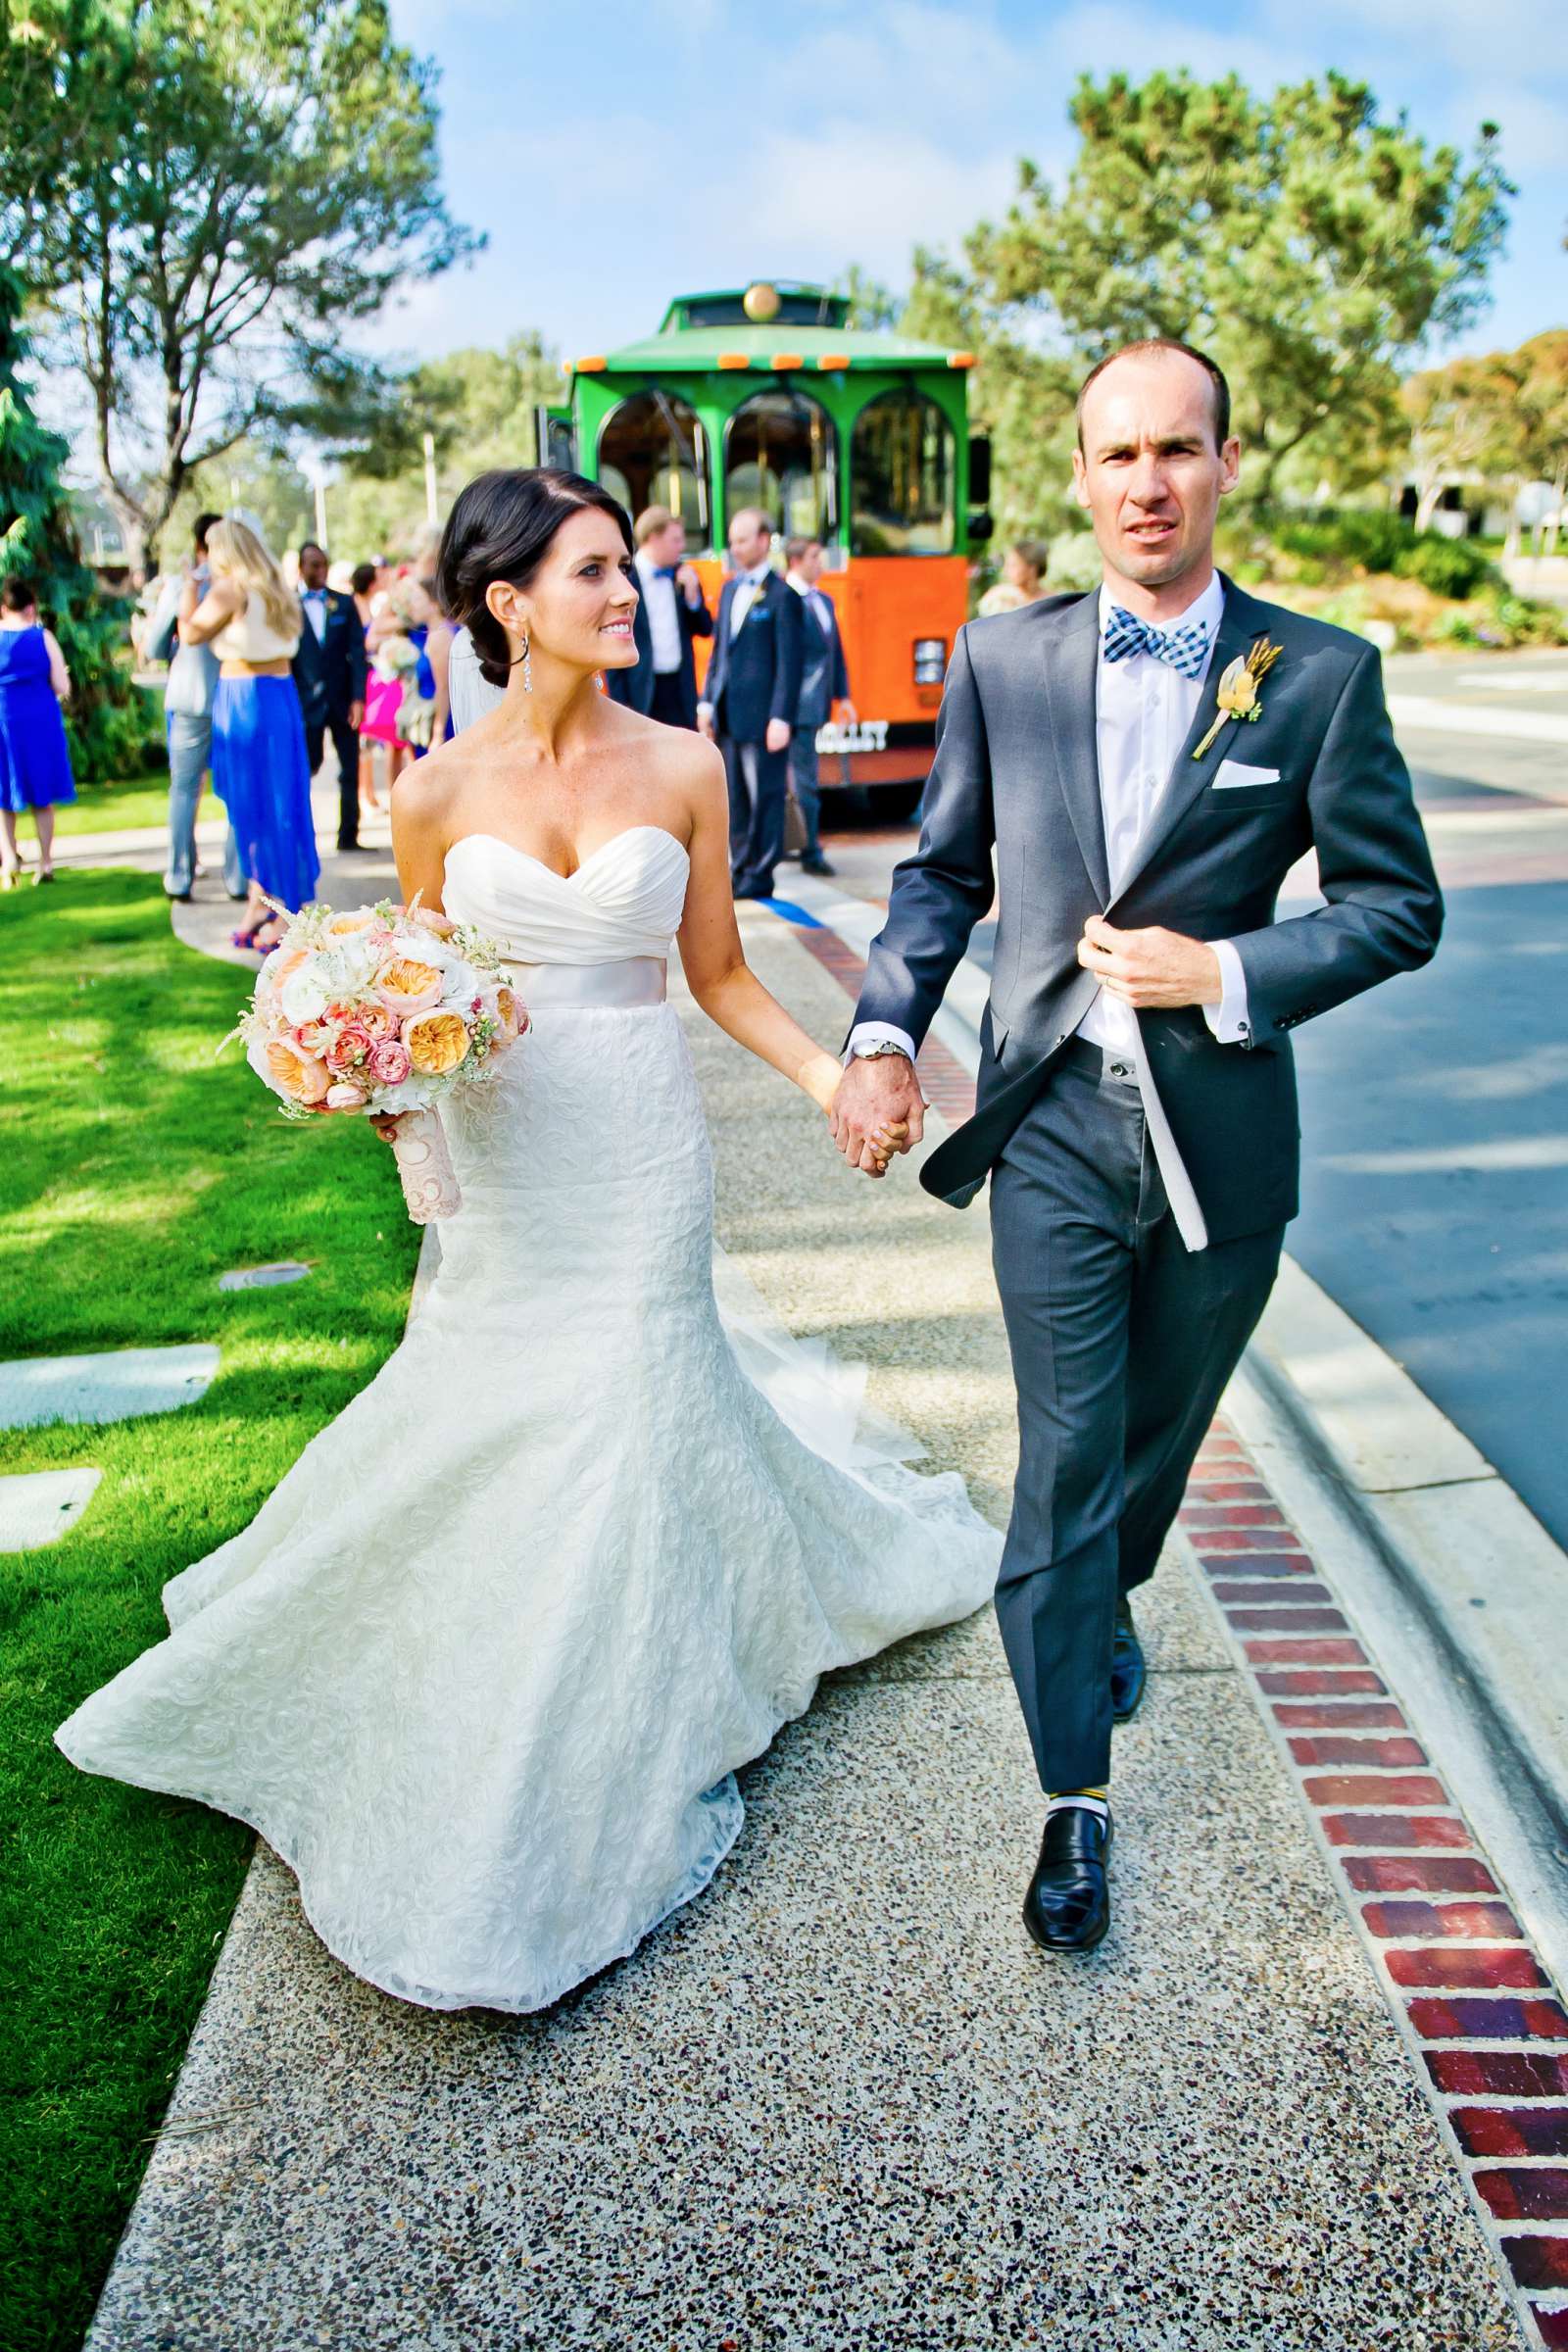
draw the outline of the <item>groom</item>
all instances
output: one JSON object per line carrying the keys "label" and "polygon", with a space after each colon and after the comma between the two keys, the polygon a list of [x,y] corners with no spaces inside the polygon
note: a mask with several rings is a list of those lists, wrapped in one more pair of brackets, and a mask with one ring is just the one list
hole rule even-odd
{"label": "groom", "polygon": [[[1290,1030],[1435,953],[1443,912],[1436,877],[1385,707],[1377,653],[1354,636],[1250,597],[1213,567],[1215,512],[1240,472],[1225,376],[1203,354],[1162,338],[1127,346],[1095,368],[1080,392],[1074,480],[1103,557],[1102,587],[970,624],[959,633],[949,671],[919,849],[897,868],[886,925],[872,946],[831,1127],[846,1157],[871,1174],[920,1138],[923,1103],[911,1061],[977,921],[999,901],[991,998],[982,1026],[976,1113],[925,1161],[924,1187],[962,1207],[990,1177],[995,1265],[1018,1389],[1021,1456],[996,1608],[1049,1810],[1024,1924],[1048,1949],[1087,1950],[1106,1933],[1111,1727],[1138,1707],[1145,1667],[1127,1596],[1152,1575],[1205,1428],[1265,1303],[1298,1197],[1298,1135]],[[1324,906],[1276,923],[1281,880],[1313,848]]]}

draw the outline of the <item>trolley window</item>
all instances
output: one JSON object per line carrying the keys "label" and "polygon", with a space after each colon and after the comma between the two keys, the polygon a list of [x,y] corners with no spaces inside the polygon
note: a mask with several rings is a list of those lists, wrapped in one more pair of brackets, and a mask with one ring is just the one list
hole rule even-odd
{"label": "trolley window", "polygon": [[851,441],[852,552],[863,555],[948,555],[955,550],[956,531],[956,441],[954,429],[936,402],[908,388],[886,393],[870,402],[856,420]]}
{"label": "trolley window", "polygon": [[837,437],[830,417],[820,404],[804,393],[771,389],[749,398],[730,418],[725,440],[725,509],[727,516],[746,507],[760,508],[784,534],[830,541],[837,531]]}
{"label": "trolley window", "polygon": [[599,444],[599,479],[629,511],[633,519],[650,505],[665,505],[685,522],[688,550],[704,549],[710,542],[710,495],[707,443],[700,420],[688,403],[657,389],[633,395],[613,410],[602,427]]}

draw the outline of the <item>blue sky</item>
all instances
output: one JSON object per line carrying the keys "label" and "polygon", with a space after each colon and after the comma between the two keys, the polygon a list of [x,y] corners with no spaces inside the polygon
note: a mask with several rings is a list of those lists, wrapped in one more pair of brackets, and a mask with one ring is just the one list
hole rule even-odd
{"label": "blue sky", "polygon": [[380,349],[424,356],[536,325],[565,353],[605,349],[651,329],[671,293],[771,274],[830,279],[854,260],[898,286],[914,243],[955,245],[974,220],[1005,209],[1021,153],[1055,177],[1071,158],[1065,104],[1077,74],[1185,66],[1206,77],[1236,70],[1261,89],[1334,67],[1368,80],[1388,113],[1403,108],[1426,136],[1469,146],[1482,119],[1501,123],[1506,167],[1521,188],[1492,308],[1463,340],[1469,349],[1510,345],[1544,326],[1568,322],[1568,55],[1559,9],[1542,0],[1198,0],[1159,10],[1136,0],[796,0],[785,10],[733,0],[635,0],[632,8],[594,9],[556,0],[391,0],[399,36],[441,63],[444,176],[453,211],[491,239],[478,263],[412,292],[375,333]]}

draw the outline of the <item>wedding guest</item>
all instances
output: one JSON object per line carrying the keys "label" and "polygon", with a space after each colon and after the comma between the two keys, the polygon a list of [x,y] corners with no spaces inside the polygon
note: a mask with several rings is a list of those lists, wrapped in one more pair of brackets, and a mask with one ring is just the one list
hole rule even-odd
{"label": "wedding guest", "polygon": [[294,911],[311,900],[318,878],[305,728],[291,667],[303,624],[300,605],[263,540],[244,522],[230,514],[211,527],[208,537],[210,579],[204,595],[193,577],[185,585],[178,624],[182,644],[210,644],[221,664],[213,710],[212,761],[215,790],[229,811],[250,892],[246,924],[233,935],[236,944],[266,951],[276,943],[277,927],[266,903],[271,898]]}
{"label": "wedding guest", "polygon": [[1031,538],[1022,538],[1010,544],[1004,558],[1002,577],[981,597],[977,610],[977,617],[991,617],[1000,612],[1015,611],[1042,598],[1047,592],[1045,583],[1050,551],[1044,542]]}
{"label": "wedding guest", "polygon": [[[372,614],[372,604],[379,568],[375,560],[357,564],[352,570],[350,586],[361,626],[362,643],[366,642]],[[380,805],[376,796],[374,782],[375,754],[373,741],[366,736],[366,714],[362,713],[360,749],[359,795],[361,808],[378,809]],[[368,671],[366,689],[368,698],[369,681]]]}
{"label": "wedding guest", "polygon": [[788,752],[799,697],[803,652],[802,602],[770,566],[771,524],[759,508],[739,510],[729,523],[728,545],[734,570],[721,591],[712,657],[698,713],[701,730],[716,738],[724,758],[729,784],[733,889],[737,898],[770,898],[776,864],[783,852]]}
{"label": "wedding guest", "polygon": [[786,540],[787,583],[802,599],[805,614],[802,678],[790,747],[790,776],[807,837],[800,858],[803,872],[830,877],[835,870],[822,853],[820,842],[820,799],[816,741],[818,729],[830,721],[835,704],[842,705],[844,723],[853,727],[857,721],[841,633],[833,602],[818,585],[823,564],[823,548],[818,540],[793,537]]}
{"label": "wedding guest", "polygon": [[338,760],[339,816],[336,846],[339,852],[359,851],[360,728],[364,719],[367,676],[366,633],[352,597],[327,585],[328,558],[316,542],[304,542],[299,551],[300,603],[304,623],[292,665],[303,716],[311,777],[320,768],[326,736],[330,734]]}
{"label": "wedding guest", "polygon": [[[220,664],[209,645],[182,645],[178,635],[178,613],[187,578],[194,577],[204,593],[208,582],[207,540],[211,527],[222,517],[209,511],[195,517],[191,554],[179,571],[169,577],[151,622],[145,648],[148,659],[168,662],[165,690],[166,734],[170,771],[169,828],[171,849],[163,885],[169,898],[188,903],[197,869],[195,831],[205,778],[211,760],[212,714]],[[223,874],[230,898],[245,899],[248,890],[232,826],[228,827]]]}
{"label": "wedding guest", "polygon": [[605,689],[613,698],[666,725],[696,729],[698,703],[693,646],[696,639],[710,637],[713,626],[695,568],[686,561],[685,523],[665,506],[654,505],[640,514],[633,529],[637,549],[634,564],[641,601],[633,627],[639,658],[634,669],[608,669]]}
{"label": "wedding guest", "polygon": [[22,866],[16,820],[24,810],[32,814],[40,854],[35,885],[54,881],[52,855],[55,806],[74,801],[75,793],[61,709],[71,696],[71,677],[54,633],[40,623],[32,581],[13,573],[0,582],[0,822],[3,826],[3,854],[0,858],[0,888],[15,888]]}
{"label": "wedding guest", "polygon": [[372,599],[378,577],[378,564],[372,561],[356,565],[351,576],[351,590],[363,630],[368,630],[372,614]]}

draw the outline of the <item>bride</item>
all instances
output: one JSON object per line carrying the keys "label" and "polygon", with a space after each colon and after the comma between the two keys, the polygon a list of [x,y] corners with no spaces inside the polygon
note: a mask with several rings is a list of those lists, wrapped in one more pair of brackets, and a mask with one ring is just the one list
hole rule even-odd
{"label": "bride", "polygon": [[971,1509],[957,1477],[916,1477],[868,1437],[832,1367],[714,1296],[710,1147],[683,1032],[665,998],[665,957],[676,937],[690,992],[712,1020],[826,1107],[841,1073],[747,968],[731,903],[724,769],[703,739],[642,718],[599,691],[598,672],[634,663],[631,538],[625,514],[600,486],[538,468],[481,475],[458,499],[441,547],[440,593],[505,698],[484,719],[407,772],[396,788],[393,832],[403,891],[504,941],[534,1026],[493,1082],[443,1110],[464,1199],[426,1302],[378,1377],[307,1448],[247,1530],[165,1588],[171,1635],[81,1705],[56,1737],[82,1769],[199,1799],[253,1824],[297,1874],[305,1914],[335,1956],[383,1991],[430,2007],[534,2011],[625,1953],[710,1880],[743,1826],[734,1773],[809,1704],[817,1678],[913,1632],[967,1616],[991,1595],[1002,1541]]}

